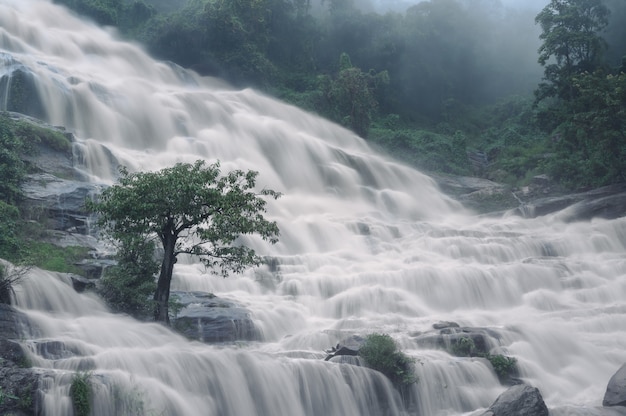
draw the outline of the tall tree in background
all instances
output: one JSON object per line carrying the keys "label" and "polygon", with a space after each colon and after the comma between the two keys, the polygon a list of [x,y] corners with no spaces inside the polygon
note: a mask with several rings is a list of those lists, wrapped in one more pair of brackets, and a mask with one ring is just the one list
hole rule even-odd
{"label": "tall tree in background", "polygon": [[622,74],[613,74],[603,59],[607,44],[598,33],[608,26],[609,9],[599,0],[552,0],[535,19],[543,29],[539,61],[545,68],[545,81],[536,92],[538,102],[547,98],[556,98],[543,104],[538,113],[539,126],[552,136],[553,157],[545,162],[550,174],[561,183],[572,188],[583,188],[594,187],[625,181],[626,161],[626,76]]}
{"label": "tall tree in background", "polygon": [[540,85],[536,93],[538,100],[550,97],[555,97],[568,101],[575,98],[576,90],[573,84],[573,76],[587,72],[592,72],[601,66],[603,55],[606,49],[606,42],[599,34],[608,24],[609,9],[599,0],[553,0],[537,15],[535,21],[543,28],[540,38],[543,42],[539,50],[539,63],[545,67],[544,78],[545,82]]}

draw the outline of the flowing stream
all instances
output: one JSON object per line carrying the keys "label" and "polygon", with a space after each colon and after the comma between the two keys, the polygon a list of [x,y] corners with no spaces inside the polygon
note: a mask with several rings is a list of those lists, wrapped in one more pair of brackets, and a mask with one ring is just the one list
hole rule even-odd
{"label": "flowing stream", "polygon": [[[212,346],[189,341],[156,324],[142,323],[109,312],[95,295],[75,293],[63,276],[35,270],[18,291],[18,305],[40,329],[27,344],[48,346],[63,343],[63,354],[32,354],[35,365],[47,370],[43,415],[72,415],[68,386],[75,371],[90,371],[94,387],[94,415],[130,414],[244,416],[448,415],[479,414],[504,390],[487,359],[458,357],[418,343],[419,336],[441,320],[491,330],[493,352],[516,357],[522,380],[540,389],[549,408],[575,410],[600,406],[609,377],[626,361],[626,219],[564,223],[558,214],[535,219],[478,217],[441,193],[430,178],[374,152],[363,140],[336,125],[248,89],[235,91],[216,79],[201,78],[172,65],[154,61],[139,48],[45,0],[0,0],[0,76],[19,68],[32,75],[42,102],[37,117],[75,132],[81,169],[96,183],[113,183],[117,163],[132,170],[153,170],[200,158],[221,161],[224,172],[235,168],[259,170],[258,185],[282,192],[285,196],[270,203],[268,217],[280,224],[281,240],[274,247],[252,238],[248,241],[259,253],[277,258],[278,270],[258,269],[225,279],[206,274],[201,266],[188,259],[176,264],[173,289],[206,291],[245,304],[262,334],[262,341]],[[323,361],[324,351],[352,334],[363,335],[376,332],[390,334],[407,354],[415,359],[418,379],[403,399],[383,375],[362,367]],[[6,108],[6,91],[0,91],[0,109]]]}

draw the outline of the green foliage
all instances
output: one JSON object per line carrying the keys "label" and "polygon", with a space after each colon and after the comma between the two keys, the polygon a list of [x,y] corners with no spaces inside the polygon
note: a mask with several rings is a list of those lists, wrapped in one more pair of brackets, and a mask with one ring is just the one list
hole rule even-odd
{"label": "green foliage", "polygon": [[606,42],[597,34],[608,25],[609,10],[601,0],[553,0],[537,15],[535,21],[543,28],[540,38],[543,42],[539,50],[539,63],[545,67],[544,79],[548,82],[541,85],[537,92],[537,96],[539,100],[549,97],[557,97],[564,100],[573,100],[576,96],[572,77],[577,74],[594,71],[602,64],[601,59],[606,48]]}
{"label": "green foliage", "polygon": [[0,177],[2,177],[2,181],[0,181],[0,200],[4,201],[9,204],[15,204],[20,200],[22,193],[20,186],[26,173],[26,166],[20,155],[27,149],[24,143],[15,133],[15,122],[6,115],[1,113],[0,118]]}
{"label": "green foliage", "polygon": [[416,167],[433,172],[440,172],[458,174],[469,174],[469,163],[467,158],[466,139],[462,132],[456,132],[451,135],[422,130],[406,129],[392,129],[377,127],[370,131],[370,141],[381,146],[393,156]]}
{"label": "green foliage", "polygon": [[20,253],[20,246],[16,231],[19,220],[19,210],[14,206],[0,200],[0,257],[3,258],[8,259]]}
{"label": "green foliage", "polygon": [[459,357],[482,357],[487,359],[490,363],[496,374],[501,382],[505,381],[517,374],[517,358],[507,356],[500,354],[493,354],[477,351],[475,343],[470,337],[460,337],[451,344],[449,351],[452,355]]}
{"label": "green foliage", "polygon": [[379,73],[365,73],[353,66],[347,53],[342,53],[340,57],[340,71],[335,79],[320,78],[320,88],[325,99],[325,103],[318,110],[332,119],[341,123],[363,137],[367,137],[370,124],[378,105],[374,94],[379,85],[389,83],[389,76],[386,70]]}
{"label": "green foliage", "polygon": [[35,152],[35,144],[42,144],[49,147],[54,150],[67,154],[71,154],[72,148],[72,144],[70,140],[66,135],[59,131],[51,128],[46,128],[24,120],[17,120],[14,124],[13,130],[15,135],[21,142],[25,144],[25,149],[30,152]]}
{"label": "green foliage", "polygon": [[19,257],[13,259],[9,257],[12,261],[17,261],[21,263],[35,266],[45,270],[55,271],[56,272],[82,274],[81,270],[73,264],[88,257],[89,248],[77,246],[60,247],[51,243],[35,240],[27,237],[21,239],[21,251]]}
{"label": "green foliage", "polygon": [[145,319],[150,316],[154,309],[154,303],[152,299],[155,287],[155,276],[159,269],[158,263],[155,259],[155,245],[153,241],[135,241],[130,239],[122,242],[118,248],[116,257],[118,264],[105,270],[105,276],[101,279],[98,292],[114,311],[126,313],[138,319]]}
{"label": "green foliage", "polygon": [[491,364],[495,372],[500,380],[503,380],[515,375],[517,372],[517,359],[513,357],[510,357],[499,354],[491,355],[489,353],[486,357]]}
{"label": "green foliage", "polygon": [[375,333],[367,336],[365,342],[359,350],[359,356],[363,358],[367,366],[382,373],[396,385],[400,387],[416,383],[418,379],[414,371],[414,360],[405,354],[398,350],[397,346],[393,339],[387,334],[379,334]]}
{"label": "green foliage", "polygon": [[164,251],[155,295],[157,319],[167,322],[169,318],[168,312],[169,289],[174,265],[179,254],[196,255],[211,272],[227,277],[231,272],[240,273],[247,267],[261,264],[264,258],[257,255],[254,250],[242,244],[235,244],[243,235],[256,234],[271,243],[277,243],[279,230],[276,223],[268,221],[263,217],[266,202],[263,197],[279,198],[280,194],[268,188],[255,193],[257,172],[236,170],[222,176],[219,163],[209,164],[200,160],[192,164],[180,163],[157,172],[130,173],[122,167],[119,182],[103,191],[97,202],[88,201],[88,208],[99,215],[98,223],[109,236],[123,247],[133,247],[138,243],[158,239]]}
{"label": "green foliage", "polygon": [[472,338],[468,337],[460,337],[452,346],[452,354],[456,356],[463,357],[470,357],[476,355],[476,346]]}
{"label": "green foliage", "polygon": [[53,0],[57,2],[73,9],[79,13],[92,19],[97,23],[101,25],[118,26],[123,29],[130,30],[143,23],[156,13],[155,9],[141,0]]}
{"label": "green foliage", "polygon": [[73,407],[75,416],[88,416],[91,412],[91,405],[92,387],[90,379],[91,375],[90,373],[75,373],[73,376],[69,392]]}
{"label": "green foliage", "polygon": [[601,70],[592,74],[584,73],[573,77],[573,86],[576,90],[576,98],[562,105],[560,112],[560,123],[553,132],[551,145],[555,155],[545,163],[551,175],[568,187],[572,188],[587,187],[594,187],[626,181],[626,74],[606,75]]}

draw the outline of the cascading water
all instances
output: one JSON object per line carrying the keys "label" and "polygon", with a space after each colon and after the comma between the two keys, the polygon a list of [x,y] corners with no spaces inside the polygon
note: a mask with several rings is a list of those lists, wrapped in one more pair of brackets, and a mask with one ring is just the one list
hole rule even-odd
{"label": "cascading water", "polygon": [[[270,205],[269,217],[279,223],[282,241],[274,247],[250,240],[257,251],[278,258],[280,278],[268,286],[255,270],[227,279],[212,277],[190,260],[175,266],[175,289],[208,291],[244,303],[251,311],[264,341],[234,346],[209,346],[188,341],[155,324],[147,324],[109,313],[97,297],[75,293],[60,276],[35,270],[18,291],[18,305],[39,328],[30,342],[36,352],[57,342],[65,344],[64,355],[33,354],[34,365],[51,370],[45,384],[43,415],[70,415],[69,382],[75,371],[93,371],[95,414],[242,415],[458,415],[486,408],[504,389],[485,358],[457,358],[418,342],[419,335],[442,320],[491,330],[493,349],[517,357],[521,378],[541,390],[549,407],[578,409],[600,405],[608,379],[626,359],[626,219],[564,223],[555,215],[531,220],[514,217],[495,219],[477,218],[438,191],[429,177],[376,154],[360,139],[336,125],[249,90],[235,91],[213,79],[201,78],[173,66],[153,61],[140,49],[44,0],[0,0],[0,76],[21,67],[35,80],[45,121],[76,132],[84,171],[96,182],[111,183],[118,162],[134,170],[152,170],[198,159],[220,160],[225,171],[235,168],[259,170],[259,185],[281,191],[285,196]],[[405,352],[415,358],[418,380],[403,401],[383,375],[365,368],[322,361],[324,350],[350,335],[376,332],[391,334]]]}

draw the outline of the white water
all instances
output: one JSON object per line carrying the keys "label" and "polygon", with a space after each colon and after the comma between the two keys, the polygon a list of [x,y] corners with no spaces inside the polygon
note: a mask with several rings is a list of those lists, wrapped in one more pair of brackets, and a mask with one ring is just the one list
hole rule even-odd
{"label": "white water", "polygon": [[[75,353],[55,360],[34,356],[35,365],[56,370],[58,376],[47,379],[44,415],[71,415],[68,391],[73,371],[94,369],[96,415],[132,413],[141,405],[148,414],[185,415],[460,415],[488,407],[503,389],[485,359],[455,358],[442,351],[418,348],[413,336],[440,321],[455,321],[463,326],[488,327],[503,334],[496,349],[517,358],[523,379],[541,390],[549,407],[569,406],[578,409],[600,405],[608,379],[626,360],[626,219],[565,224],[556,215],[532,220],[516,218],[486,219],[474,216],[440,193],[428,177],[377,155],[363,141],[337,126],[249,90],[234,91],[215,80],[201,78],[152,60],[138,49],[42,0],[0,0],[0,49],[4,54],[0,74],[9,71],[9,57],[35,72],[48,114],[45,121],[74,130],[87,157],[81,167],[96,181],[108,183],[114,180],[106,147],[118,161],[133,170],[158,169],[180,161],[221,160],[224,170],[235,168],[259,170],[259,184],[285,194],[270,206],[270,217],[279,223],[282,241],[273,247],[250,241],[259,252],[280,259],[280,280],[263,269],[225,279],[205,275],[201,267],[189,261],[176,264],[175,288],[209,291],[247,304],[264,337],[264,342],[217,347],[189,342],[159,326],[109,314],[97,298],[74,293],[59,275],[34,271],[18,293],[18,304],[41,329],[29,342],[32,346],[54,340],[63,342]],[[408,354],[416,358],[419,383],[414,386],[412,406],[406,409],[389,383],[379,374],[363,368],[322,361],[322,351],[349,335],[379,332],[391,334]]]}

